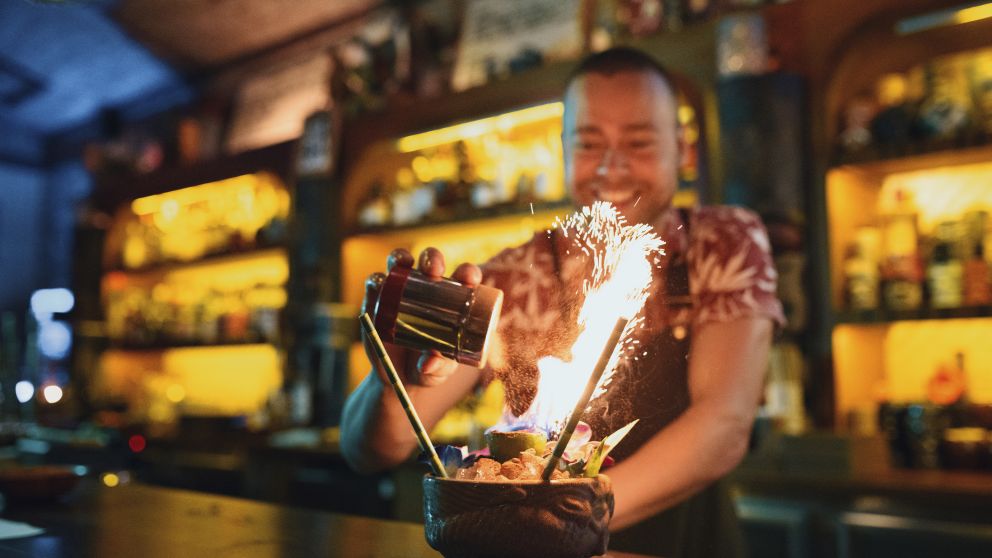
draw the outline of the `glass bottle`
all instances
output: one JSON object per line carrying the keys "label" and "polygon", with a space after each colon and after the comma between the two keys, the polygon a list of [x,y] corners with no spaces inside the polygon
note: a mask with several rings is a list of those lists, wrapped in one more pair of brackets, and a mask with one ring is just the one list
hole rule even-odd
{"label": "glass bottle", "polygon": [[868,310],[877,309],[879,305],[879,276],[877,262],[873,261],[864,251],[859,243],[854,243],[849,246],[844,263],[844,269],[845,291],[847,307],[852,310]]}
{"label": "glass bottle", "polygon": [[984,243],[980,241],[974,244],[971,256],[964,262],[962,283],[963,295],[963,303],[968,306],[987,305],[992,303],[992,284],[990,284],[990,273],[989,266],[985,259]]}
{"label": "glass bottle", "polygon": [[922,302],[922,268],[919,255],[917,215],[909,194],[903,190],[897,190],[895,208],[882,218],[883,240],[882,256],[883,294],[886,307],[893,310],[907,310],[918,309]]}
{"label": "glass bottle", "polygon": [[962,305],[962,285],[963,267],[961,261],[953,257],[950,243],[940,242],[934,247],[934,253],[927,270],[927,276],[930,293],[930,305],[934,308],[956,308]]}

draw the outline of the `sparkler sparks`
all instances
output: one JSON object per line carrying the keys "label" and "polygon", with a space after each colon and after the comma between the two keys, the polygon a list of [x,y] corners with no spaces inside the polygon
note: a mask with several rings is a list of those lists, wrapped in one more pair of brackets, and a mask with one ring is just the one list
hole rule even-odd
{"label": "sparkler sparks", "polygon": [[504,420],[496,429],[507,430],[530,426],[554,435],[562,428],[593,372],[593,368],[618,319],[630,318],[619,343],[621,350],[615,352],[593,395],[593,399],[605,393],[620,359],[632,357],[643,350],[638,347],[639,342],[629,337],[633,330],[644,326],[642,317],[636,317],[648,296],[652,280],[652,266],[663,253],[663,242],[648,224],[631,224],[608,202],[598,202],[556,222],[555,227],[589,259],[589,272],[583,279],[581,291],[585,296],[577,321],[580,332],[571,349],[571,359],[566,361],[551,356],[540,359],[537,364],[540,372],[537,394],[531,406],[524,414],[508,423]]}

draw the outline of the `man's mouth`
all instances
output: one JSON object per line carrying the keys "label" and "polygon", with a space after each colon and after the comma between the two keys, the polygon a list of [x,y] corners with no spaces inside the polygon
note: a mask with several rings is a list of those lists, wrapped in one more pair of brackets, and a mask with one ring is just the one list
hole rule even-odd
{"label": "man's mouth", "polygon": [[609,191],[599,190],[595,192],[598,200],[609,202],[616,206],[626,206],[635,202],[635,201],[639,196],[636,191]]}

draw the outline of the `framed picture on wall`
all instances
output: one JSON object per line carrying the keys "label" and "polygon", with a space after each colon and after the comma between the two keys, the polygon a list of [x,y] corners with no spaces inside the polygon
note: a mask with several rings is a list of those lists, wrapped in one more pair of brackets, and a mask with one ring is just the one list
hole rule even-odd
{"label": "framed picture on wall", "polygon": [[578,57],[582,51],[583,41],[582,18],[582,0],[559,0],[552,2],[541,0],[503,0],[496,2],[485,0],[469,0],[465,8],[461,39],[452,78],[452,88],[457,91],[484,84],[494,78],[551,61]]}

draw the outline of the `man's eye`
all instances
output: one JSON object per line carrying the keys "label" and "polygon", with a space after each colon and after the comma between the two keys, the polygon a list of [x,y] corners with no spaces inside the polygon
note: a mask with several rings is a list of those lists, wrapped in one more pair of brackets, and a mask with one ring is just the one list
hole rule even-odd
{"label": "man's eye", "polygon": [[591,141],[584,141],[580,140],[575,143],[575,149],[583,151],[591,151],[602,150],[603,146],[601,142]]}
{"label": "man's eye", "polygon": [[626,144],[626,149],[634,151],[640,151],[652,149],[655,147],[656,143],[653,139],[647,138],[642,139],[638,139],[629,141]]}

